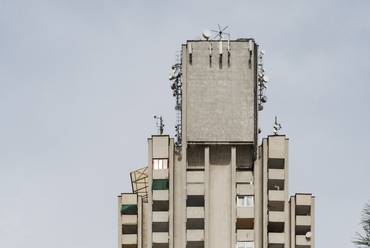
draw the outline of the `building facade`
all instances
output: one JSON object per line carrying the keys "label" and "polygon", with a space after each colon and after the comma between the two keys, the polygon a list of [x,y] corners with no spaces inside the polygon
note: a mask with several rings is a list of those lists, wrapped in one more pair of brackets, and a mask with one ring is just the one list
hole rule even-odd
{"label": "building facade", "polygon": [[260,55],[257,45],[253,39],[211,41],[205,40],[189,41],[183,45],[181,59],[175,67],[181,69],[180,73],[174,72],[179,79],[174,79],[176,91],[181,85],[181,102],[176,105],[181,111],[181,133],[178,133],[177,141],[166,135],[154,135],[148,139],[148,166],[131,173],[133,192],[121,194],[118,198],[118,248],[268,248],[314,248],[314,197],[310,194],[296,194],[289,199],[288,184],[288,139],[283,135],[272,135],[262,140],[262,144],[258,145],[258,111],[262,109],[261,90]]}

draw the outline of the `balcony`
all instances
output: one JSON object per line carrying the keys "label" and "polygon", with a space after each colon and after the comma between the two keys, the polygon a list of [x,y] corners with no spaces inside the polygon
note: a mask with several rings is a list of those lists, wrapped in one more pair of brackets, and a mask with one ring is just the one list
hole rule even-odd
{"label": "balcony", "polygon": [[152,234],[153,240],[152,238],[153,243],[168,243],[168,232],[153,232]]}
{"label": "balcony", "polygon": [[137,205],[137,194],[122,194],[122,205]]}
{"label": "balcony", "polygon": [[167,211],[153,211],[153,222],[168,222],[169,216],[169,212]]}
{"label": "balcony", "polygon": [[311,226],[311,216],[296,216],[296,226]]}
{"label": "balcony", "polygon": [[283,169],[269,169],[268,172],[268,179],[283,180],[285,179],[285,170]]}
{"label": "balcony", "polygon": [[285,191],[283,190],[269,190],[268,193],[269,197],[269,201],[285,201]]}
{"label": "balcony", "polygon": [[187,182],[190,183],[204,183],[204,171],[187,171]]}
{"label": "balcony", "polygon": [[187,184],[187,195],[204,195],[204,184],[202,183],[198,183],[194,184]]}
{"label": "balcony", "polygon": [[254,207],[252,206],[248,207],[237,207],[237,218],[254,218]]}
{"label": "balcony", "polygon": [[169,179],[168,178],[168,173],[169,175],[168,169],[157,169],[153,170],[153,180]]}
{"label": "balcony", "polygon": [[269,222],[284,222],[285,220],[285,212],[279,211],[269,211],[268,215],[269,219]]}
{"label": "balcony", "polygon": [[153,201],[168,201],[169,199],[169,191],[167,190],[153,190]]}
{"label": "balcony", "polygon": [[254,185],[252,184],[245,184],[237,183],[237,192],[236,190],[237,195],[254,195]]}
{"label": "balcony", "polygon": [[240,241],[254,241],[254,230],[246,230],[238,229],[237,232],[237,240]]}
{"label": "balcony", "polygon": [[124,225],[137,225],[137,215],[122,215],[121,218],[121,223]]}
{"label": "balcony", "polygon": [[311,239],[307,239],[305,235],[296,235],[296,246],[310,246],[311,244]]}
{"label": "balcony", "polygon": [[309,194],[296,194],[296,205],[299,206],[311,206],[311,195]]}
{"label": "balcony", "polygon": [[285,234],[283,233],[269,233],[268,236],[268,243],[271,244],[284,244],[285,242]]}
{"label": "balcony", "polygon": [[137,234],[122,234],[121,239],[122,244],[125,245],[136,245],[137,243]]}
{"label": "balcony", "polygon": [[187,241],[204,241],[204,230],[187,230]]}
{"label": "balcony", "polygon": [[238,171],[236,174],[236,182],[239,183],[248,183],[253,182],[253,173],[250,171]]}
{"label": "balcony", "polygon": [[204,207],[187,207],[187,218],[204,218]]}

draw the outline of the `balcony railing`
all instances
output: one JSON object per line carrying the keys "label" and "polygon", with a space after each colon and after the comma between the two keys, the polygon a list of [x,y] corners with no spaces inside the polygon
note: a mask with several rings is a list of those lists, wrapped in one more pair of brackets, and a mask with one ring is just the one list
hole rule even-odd
{"label": "balcony railing", "polygon": [[121,239],[122,244],[137,244],[137,234],[122,234]]}
{"label": "balcony railing", "polygon": [[168,232],[153,232],[153,237],[152,235],[153,241],[152,239],[153,243],[168,243]]}
{"label": "balcony railing", "polygon": [[268,240],[269,244],[284,244],[285,240],[285,234],[283,233],[271,233],[271,231],[268,235]]}
{"label": "balcony railing", "polygon": [[187,230],[187,241],[204,241],[204,230]]}
{"label": "balcony railing", "polygon": [[204,218],[204,207],[187,207],[187,218]]}

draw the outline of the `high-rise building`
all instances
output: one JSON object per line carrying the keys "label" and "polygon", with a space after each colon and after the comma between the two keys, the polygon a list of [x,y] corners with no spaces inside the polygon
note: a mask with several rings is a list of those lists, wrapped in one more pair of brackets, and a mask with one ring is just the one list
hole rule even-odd
{"label": "high-rise building", "polygon": [[258,113],[266,99],[262,94],[267,78],[262,67],[262,57],[265,51],[261,51],[253,39],[238,39],[236,40],[192,40],[183,45],[180,58],[173,66],[172,84],[178,113],[177,133],[175,139],[165,135],[154,135],[148,139],[148,165],[131,173],[133,193],[123,193],[118,198],[118,248],[125,248],[294,248],[314,248],[314,197],[310,194],[296,194],[289,199],[288,188],[288,138],[277,133],[278,125],[275,134],[262,139],[262,143],[258,146]]}

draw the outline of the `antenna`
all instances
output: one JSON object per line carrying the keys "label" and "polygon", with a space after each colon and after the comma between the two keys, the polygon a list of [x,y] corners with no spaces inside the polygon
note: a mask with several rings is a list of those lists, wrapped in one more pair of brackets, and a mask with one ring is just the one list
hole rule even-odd
{"label": "antenna", "polygon": [[[164,125],[162,116],[159,116],[159,117],[155,115],[154,114],[154,119],[158,120],[156,121],[156,125],[158,128],[159,135],[163,135],[164,127],[166,125]],[[158,122],[159,119],[159,124]]]}
{"label": "antenna", "polygon": [[212,39],[217,39],[215,38],[219,37],[219,40],[223,40],[223,34],[228,34],[229,36],[229,33],[224,33],[224,32],[228,27],[227,25],[226,27],[222,29],[218,23],[218,29],[219,29],[218,31],[214,30],[212,30],[212,32],[216,32],[218,34]]}
{"label": "antenna", "polygon": [[[175,146],[181,146],[182,128],[181,130],[182,118],[182,76],[181,78],[182,72],[182,55],[181,51],[177,51],[179,52],[176,52],[176,61],[172,66],[173,72],[169,75],[173,75],[172,77],[168,76],[171,82],[171,88],[173,91],[173,96],[175,97],[176,101],[175,109],[176,113],[176,121],[175,130],[176,134],[175,135],[176,139]],[[192,54],[192,50],[191,43],[188,44],[190,62],[191,64]]]}
{"label": "antenna", "polygon": [[281,123],[280,125],[277,121],[277,116],[275,116],[275,123],[273,127],[274,129],[273,128],[273,133],[276,135],[278,135],[277,131],[281,129],[282,129]]}
{"label": "antenna", "polygon": [[[258,111],[262,111],[263,109],[263,104],[267,102],[267,98],[264,94],[264,91],[269,87],[266,85],[269,80],[268,76],[266,75],[265,74],[266,71],[264,67],[263,66],[263,57],[265,53],[265,50],[261,50],[258,57],[258,87],[259,85],[258,94]],[[252,40],[249,40],[249,50],[251,54],[253,50],[252,41]]]}
{"label": "antenna", "polygon": [[202,34],[205,39],[208,40],[210,37],[211,33],[208,29],[204,29]]}

